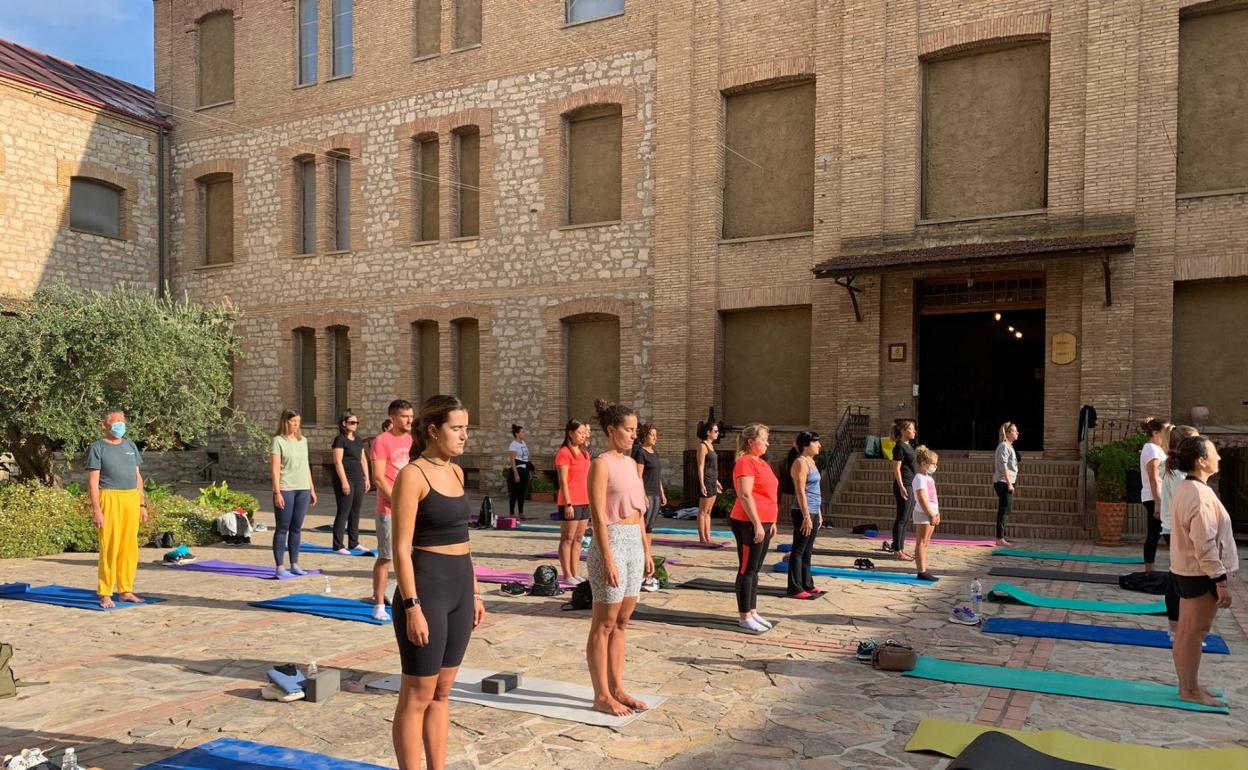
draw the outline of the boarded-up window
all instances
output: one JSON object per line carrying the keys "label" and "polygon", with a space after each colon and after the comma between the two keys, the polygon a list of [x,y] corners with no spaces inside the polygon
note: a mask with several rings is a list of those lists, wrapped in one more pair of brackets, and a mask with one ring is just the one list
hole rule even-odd
{"label": "boarded-up window", "polygon": [[1179,45],[1179,94],[1177,192],[1183,194],[1248,188],[1248,8],[1181,18]]}
{"label": "boarded-up window", "polygon": [[351,184],[352,164],[348,150],[333,150],[330,155],[333,162],[333,199],[334,251],[346,251],[351,249]]}
{"label": "boarded-up window", "polygon": [[353,74],[353,30],[354,26],[353,13],[353,0],[333,0],[332,53],[332,76],[338,77]]}
{"label": "boarded-up window", "polygon": [[1248,279],[1218,282],[1179,282],[1174,284],[1173,321],[1172,415],[1176,423],[1193,424],[1192,407],[1203,406],[1209,410],[1208,423],[1224,425],[1248,425],[1248,375],[1242,356],[1229,353],[1227,341],[1248,339]]}
{"label": "boarded-up window", "polygon": [[437,136],[426,136],[418,139],[415,144],[415,156],[412,162],[416,169],[414,183],[416,196],[417,241],[433,241],[439,239],[439,219],[440,215],[439,202],[439,142]]}
{"label": "boarded-up window", "polygon": [[348,327],[337,326],[329,328],[332,351],[332,366],[333,400],[335,418],[349,408],[350,402],[351,356],[351,346]]}
{"label": "boarded-up window", "polygon": [[296,328],[292,334],[293,344],[294,392],[296,403],[296,408],[301,414],[303,424],[313,424],[317,421],[316,380],[317,364],[316,331],[310,328]]}
{"label": "boarded-up window", "polygon": [[415,13],[415,52],[417,57],[436,55],[440,52],[440,0],[416,0]]}
{"label": "boarded-up window", "polygon": [[722,386],[724,419],[734,424],[760,421],[775,426],[806,426],[809,422],[811,316],[809,307],[788,307],[723,313],[723,359]]}
{"label": "boarded-up window", "polygon": [[315,158],[305,157],[295,161],[296,175],[296,191],[299,214],[297,251],[301,254],[312,254],[317,252],[316,221],[316,165]]}
{"label": "boarded-up window", "polygon": [[984,215],[1039,209],[1046,207],[1049,85],[1049,44],[1035,43],[924,62],[922,148],[922,217],[936,219]]}
{"label": "boarded-up window", "polygon": [[419,321],[412,324],[412,333],[414,376],[416,402],[420,403],[439,392],[440,363],[439,336],[438,324],[434,321]]}
{"label": "boarded-up window", "polygon": [[621,219],[621,149],[622,127],[621,109],[619,105],[601,105],[584,108],[567,116],[567,224],[580,224],[615,221]]}
{"label": "boarded-up window", "polygon": [[227,174],[207,176],[201,180],[204,262],[209,265],[230,263],[234,261],[233,178]]}
{"label": "boarded-up window", "polygon": [[479,232],[480,168],[480,135],[477,127],[467,127],[456,131],[456,235],[460,237],[478,236]]}
{"label": "boarded-up window", "polygon": [[566,0],[566,19],[568,23],[574,23],[588,21],[598,18],[617,15],[624,13],[625,7],[625,0]]}
{"label": "boarded-up window", "polygon": [[453,44],[454,48],[459,49],[480,44],[482,39],[482,7],[481,0],[454,0],[454,37]]}
{"label": "boarded-up window", "polygon": [[93,179],[73,177],[70,184],[70,228],[78,230],[116,238],[121,237],[121,204],[123,191],[113,186]]}
{"label": "boarded-up window", "polygon": [[614,404],[620,400],[620,330],[618,317],[603,315],[585,315],[565,319],[566,371],[567,417],[589,422],[594,415],[593,402],[600,397]]}
{"label": "boarded-up window", "polygon": [[479,408],[480,404],[480,386],[479,323],[476,319],[464,318],[453,322],[454,328],[456,379],[455,390],[456,394],[468,409],[471,421],[475,424],[480,422]]}
{"label": "boarded-up window", "polygon": [[232,12],[227,11],[213,14],[202,19],[198,24],[199,106],[211,105],[234,100],[234,21]]}
{"label": "boarded-up window", "polygon": [[737,238],[813,231],[813,198],[815,87],[813,82],[803,82],[727,95],[725,99],[725,125],[723,215],[723,238]]}
{"label": "boarded-up window", "polygon": [[318,19],[317,0],[298,0],[299,5],[298,54],[298,84],[303,85],[317,82]]}

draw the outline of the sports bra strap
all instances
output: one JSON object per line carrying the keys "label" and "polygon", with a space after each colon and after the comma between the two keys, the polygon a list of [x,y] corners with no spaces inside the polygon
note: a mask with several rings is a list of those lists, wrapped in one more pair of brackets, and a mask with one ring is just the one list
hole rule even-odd
{"label": "sports bra strap", "polygon": [[[417,462],[413,461],[411,464],[415,466],[425,479],[427,487],[429,491],[438,492],[433,486],[427,475]],[[462,480],[461,483],[461,492],[466,493],[466,487]],[[452,475],[458,480],[460,480],[459,475],[453,472]],[[442,494],[439,491],[438,494]]]}

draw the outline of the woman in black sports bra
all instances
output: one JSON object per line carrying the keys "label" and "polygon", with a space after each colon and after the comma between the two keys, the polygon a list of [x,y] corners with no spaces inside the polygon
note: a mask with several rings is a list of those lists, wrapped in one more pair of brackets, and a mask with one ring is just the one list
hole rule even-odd
{"label": "woman in black sports bra", "polygon": [[393,724],[393,737],[399,768],[419,768],[422,754],[427,758],[429,770],[445,769],[450,720],[449,695],[473,630],[485,616],[484,602],[476,582],[470,554],[468,528],[469,508],[464,491],[462,470],[450,461],[463,453],[467,438],[468,412],[456,396],[432,396],[422,404],[408,464],[397,476],[393,493],[394,565],[398,584],[393,599],[393,623],[402,665],[401,686]]}

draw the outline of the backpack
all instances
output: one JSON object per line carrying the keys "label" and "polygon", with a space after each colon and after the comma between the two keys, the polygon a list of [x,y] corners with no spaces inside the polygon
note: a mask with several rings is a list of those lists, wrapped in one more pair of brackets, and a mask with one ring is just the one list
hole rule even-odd
{"label": "backpack", "polygon": [[591,584],[587,581],[575,586],[572,591],[570,602],[563,605],[562,609],[567,610],[584,610],[591,609],[593,604],[593,598]]}
{"label": "backpack", "polygon": [[1160,571],[1152,572],[1134,572],[1127,575],[1120,576],[1118,580],[1120,587],[1125,590],[1137,591],[1155,595],[1165,595],[1168,578],[1168,573]]}
{"label": "backpack", "polygon": [[497,525],[497,517],[493,510],[490,496],[485,496],[482,500],[475,528],[482,529],[494,529]]}
{"label": "backpack", "polygon": [[541,565],[534,570],[533,577],[533,583],[529,589],[529,596],[557,596],[561,590],[558,580],[558,571],[550,565]]}

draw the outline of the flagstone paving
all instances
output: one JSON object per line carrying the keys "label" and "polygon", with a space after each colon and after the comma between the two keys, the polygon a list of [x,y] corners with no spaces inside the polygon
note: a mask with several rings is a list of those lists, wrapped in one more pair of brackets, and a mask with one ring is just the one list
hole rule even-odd
{"label": "flagstone paving", "polygon": [[[452,704],[451,768],[610,770],[733,768],[743,770],[944,767],[944,759],[905,753],[903,747],[920,719],[931,717],[1030,729],[1060,728],[1093,738],[1181,747],[1248,745],[1248,585],[1235,583],[1236,613],[1220,613],[1214,630],[1225,637],[1234,654],[1204,659],[1204,680],[1227,690],[1233,713],[1223,716],[915,680],[873,670],[852,657],[855,643],[865,638],[908,640],[930,656],[1172,683],[1173,671],[1169,651],[990,635],[945,621],[953,604],[965,603],[969,580],[995,563],[988,548],[935,546],[932,569],[944,578],[931,588],[820,578],[828,597],[810,602],[760,597],[761,614],[784,622],[763,637],[637,622],[631,629],[627,679],[633,690],[667,695],[664,705],[618,731],[463,704]],[[342,669],[344,679],[373,680],[398,671],[393,629],[257,609],[247,602],[294,592],[323,592],[322,577],[280,582],[177,571],[156,564],[161,551],[143,549],[137,590],[163,596],[167,603],[110,614],[0,600],[0,638],[15,645],[13,668],[22,680],[47,682],[0,702],[0,755],[27,746],[79,746],[79,755],[103,770],[132,769],[209,740],[238,737],[395,767],[390,736],[395,694],[342,692],[323,703],[278,704],[258,697],[268,667],[287,661]],[[464,665],[588,684],[584,661],[585,614],[561,612],[559,598],[510,597],[489,593],[487,622],[475,633]],[[37,559],[0,561],[0,580],[94,586],[94,554],[65,554]],[[472,532],[474,559],[481,564],[532,571],[534,551],[553,547],[555,534],[526,532]],[[372,559],[307,554],[301,564],[327,570],[334,595],[355,598],[369,595]],[[685,565],[670,568],[674,583],[697,577],[732,580],[735,552],[656,547],[656,553],[680,556]],[[647,605],[734,616],[732,594],[672,589],[641,597]],[[1141,600],[1107,585],[1016,580],[1034,591],[1095,599]],[[268,533],[258,533],[251,546],[195,548],[197,557],[269,564]],[[870,552],[880,545],[838,530],[821,534],[819,546]],[[988,614],[1062,620],[1065,612],[989,603]],[[1164,618],[1095,615],[1081,621],[1164,629]],[[1051,550],[1091,552],[1087,544],[1027,543]],[[1112,565],[1063,562],[1060,568],[1114,571]],[[329,507],[322,502],[306,526],[329,522]],[[853,557],[818,557],[819,564],[850,567]],[[304,542],[330,544],[329,533],[308,532]],[[764,583],[783,586],[783,575],[766,573]],[[895,565],[880,554],[877,567]]]}

